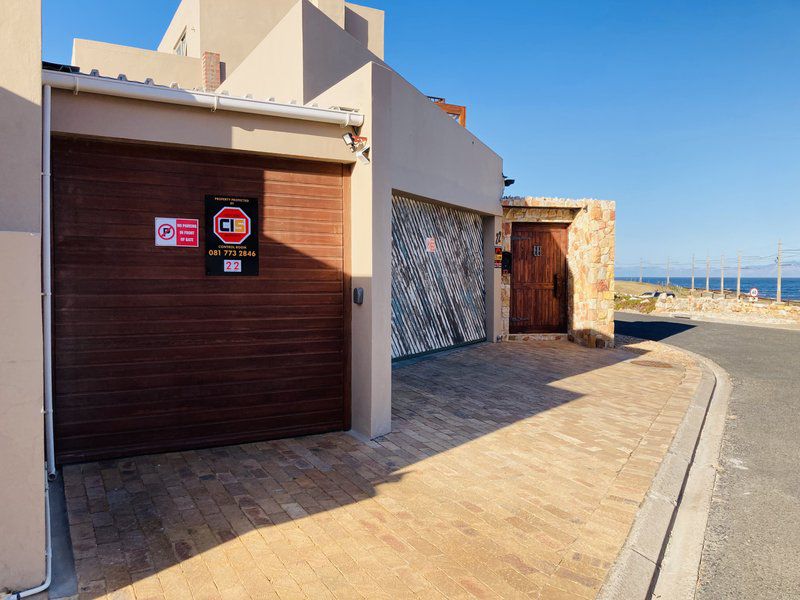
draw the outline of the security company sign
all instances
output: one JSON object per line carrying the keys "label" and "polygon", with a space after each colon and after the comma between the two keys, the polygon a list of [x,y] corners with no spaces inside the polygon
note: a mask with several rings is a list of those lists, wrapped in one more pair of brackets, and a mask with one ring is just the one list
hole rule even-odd
{"label": "security company sign", "polygon": [[155,217],[155,246],[161,246],[184,247],[199,247],[199,223],[197,219],[170,218],[164,217]]}
{"label": "security company sign", "polygon": [[248,198],[208,195],[205,199],[205,234],[206,256],[206,274],[211,276],[226,275],[258,275],[258,206],[256,198]]}

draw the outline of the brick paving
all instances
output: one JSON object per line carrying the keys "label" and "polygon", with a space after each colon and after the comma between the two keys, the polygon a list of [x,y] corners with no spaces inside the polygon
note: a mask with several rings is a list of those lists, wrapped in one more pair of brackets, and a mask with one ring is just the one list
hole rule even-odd
{"label": "brick paving", "polygon": [[171,599],[304,598],[594,598],[623,543],[634,517],[701,377],[698,367],[686,357],[649,342],[637,351],[646,357],[620,350],[589,350],[563,341],[478,345],[394,369],[394,432],[369,443],[341,433],[68,466],[63,471],[81,598]]}

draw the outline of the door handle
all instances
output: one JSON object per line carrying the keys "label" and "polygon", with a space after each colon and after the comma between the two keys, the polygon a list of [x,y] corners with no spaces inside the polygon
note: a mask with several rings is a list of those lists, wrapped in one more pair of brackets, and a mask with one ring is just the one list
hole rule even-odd
{"label": "door handle", "polygon": [[554,273],[553,278],[553,294],[555,298],[559,298],[559,277],[558,273]]}

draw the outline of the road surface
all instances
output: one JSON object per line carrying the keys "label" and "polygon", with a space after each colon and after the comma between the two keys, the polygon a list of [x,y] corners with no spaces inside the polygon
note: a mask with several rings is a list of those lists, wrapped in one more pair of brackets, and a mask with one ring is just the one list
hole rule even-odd
{"label": "road surface", "polygon": [[701,354],[715,361],[730,374],[733,385],[721,454],[721,470],[714,492],[706,533],[697,598],[701,600],[736,599],[777,599],[800,598],[800,331],[714,323],[623,313],[617,313],[616,332],[620,334],[661,341]]}

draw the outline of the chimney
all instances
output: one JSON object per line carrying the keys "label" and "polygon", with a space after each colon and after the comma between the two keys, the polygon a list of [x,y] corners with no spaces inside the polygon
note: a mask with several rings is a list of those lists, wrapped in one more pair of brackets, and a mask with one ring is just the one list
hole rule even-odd
{"label": "chimney", "polygon": [[202,55],[202,71],[203,87],[204,91],[211,92],[215,91],[221,85],[221,77],[220,54],[206,51]]}

